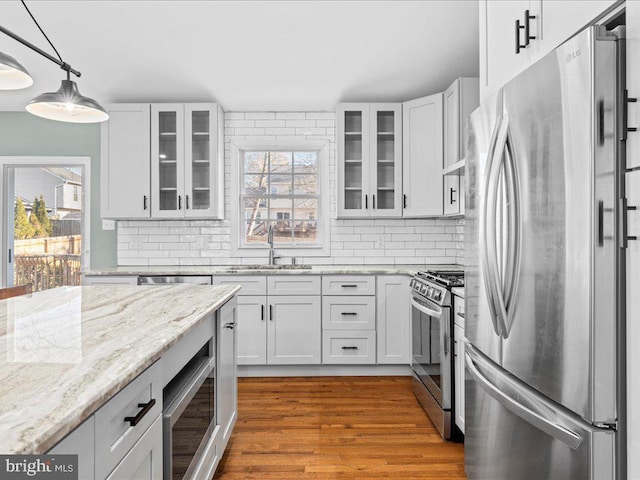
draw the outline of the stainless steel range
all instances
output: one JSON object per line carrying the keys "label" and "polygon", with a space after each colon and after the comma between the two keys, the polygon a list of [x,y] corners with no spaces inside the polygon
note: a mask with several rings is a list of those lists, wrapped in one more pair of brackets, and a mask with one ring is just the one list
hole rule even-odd
{"label": "stainless steel range", "polygon": [[464,274],[460,271],[443,271],[439,272],[428,271],[417,273],[410,282],[412,293],[411,303],[412,307],[412,357],[413,387],[415,395],[444,439],[453,439],[455,430],[453,406],[454,402],[453,333],[453,319],[451,313],[451,287],[464,286]]}

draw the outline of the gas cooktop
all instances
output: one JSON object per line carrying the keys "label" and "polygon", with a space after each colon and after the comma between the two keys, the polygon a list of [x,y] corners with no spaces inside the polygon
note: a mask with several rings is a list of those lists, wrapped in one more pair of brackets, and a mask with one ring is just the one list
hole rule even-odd
{"label": "gas cooktop", "polygon": [[460,271],[420,271],[415,275],[418,278],[439,284],[449,288],[456,287],[460,287],[464,286],[464,272]]}

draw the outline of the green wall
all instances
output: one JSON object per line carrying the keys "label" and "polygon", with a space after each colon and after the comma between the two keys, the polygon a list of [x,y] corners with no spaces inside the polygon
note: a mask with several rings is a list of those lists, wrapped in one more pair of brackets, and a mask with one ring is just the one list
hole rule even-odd
{"label": "green wall", "polygon": [[41,119],[25,112],[0,112],[0,156],[89,156],[91,160],[91,201],[90,224],[90,257],[92,269],[116,265],[116,238],[115,231],[105,231],[101,229],[100,208],[100,124],[72,124]]}

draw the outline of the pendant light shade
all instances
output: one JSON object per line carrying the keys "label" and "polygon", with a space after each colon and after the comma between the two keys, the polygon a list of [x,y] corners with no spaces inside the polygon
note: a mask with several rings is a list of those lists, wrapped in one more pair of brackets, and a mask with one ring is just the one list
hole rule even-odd
{"label": "pendant light shade", "polygon": [[109,116],[103,107],[93,99],[81,95],[75,82],[67,79],[62,81],[61,87],[55,92],[44,93],[34,98],[25,108],[28,112],[38,116],[52,120],[76,123],[94,123],[106,121]]}
{"label": "pendant light shade", "polygon": [[21,64],[12,57],[4,53],[0,52],[0,90],[14,90],[26,88],[33,84],[33,80],[29,73]]}

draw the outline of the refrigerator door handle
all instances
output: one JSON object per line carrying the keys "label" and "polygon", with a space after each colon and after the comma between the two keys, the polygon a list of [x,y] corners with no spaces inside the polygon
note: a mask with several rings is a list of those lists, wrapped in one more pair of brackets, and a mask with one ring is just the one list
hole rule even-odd
{"label": "refrigerator door handle", "polygon": [[488,180],[488,193],[486,204],[487,215],[485,219],[488,229],[488,234],[486,238],[486,248],[491,250],[487,252],[488,280],[492,293],[495,312],[495,321],[498,326],[498,334],[504,338],[508,337],[507,324],[507,310],[502,290],[503,286],[498,264],[498,257],[496,233],[499,182],[503,168],[503,162],[507,146],[509,126],[506,116],[501,122],[496,141],[496,146],[491,162]]}
{"label": "refrigerator door handle", "polygon": [[491,281],[491,269],[488,236],[488,223],[487,216],[489,212],[488,206],[491,202],[491,197],[494,193],[491,187],[492,175],[495,158],[495,152],[497,144],[497,136],[503,120],[500,120],[495,127],[490,143],[487,157],[488,161],[485,170],[485,176],[483,188],[483,193],[484,201],[481,208],[480,214],[482,218],[480,222],[480,253],[483,265],[482,272],[483,283],[486,291],[492,324],[496,335],[501,336],[502,331],[500,326],[497,321],[496,305],[494,287]]}
{"label": "refrigerator door handle", "polygon": [[510,130],[508,126],[508,118],[504,118],[507,125],[505,145],[503,156],[504,166],[504,174],[508,206],[507,225],[507,253],[505,274],[503,290],[497,289],[505,308],[503,324],[504,325],[503,336],[506,340],[510,333],[514,317],[515,293],[517,289],[517,282],[520,265],[520,247],[521,225],[520,199],[518,181],[518,174],[516,169],[515,154]]}
{"label": "refrigerator door handle", "polygon": [[510,411],[532,425],[544,432],[561,441],[574,450],[578,448],[582,442],[582,437],[574,432],[562,426],[547,419],[541,415],[504,393],[481,373],[474,362],[472,355],[476,356],[471,346],[467,343],[465,354],[465,362],[470,373],[474,379],[485,391],[489,395]]}

